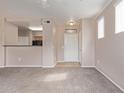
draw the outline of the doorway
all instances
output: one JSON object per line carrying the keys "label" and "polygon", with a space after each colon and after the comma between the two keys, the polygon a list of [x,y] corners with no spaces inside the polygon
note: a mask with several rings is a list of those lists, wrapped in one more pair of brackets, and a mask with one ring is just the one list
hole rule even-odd
{"label": "doorway", "polygon": [[78,34],[77,30],[66,30],[64,34],[64,62],[79,62],[79,41]]}

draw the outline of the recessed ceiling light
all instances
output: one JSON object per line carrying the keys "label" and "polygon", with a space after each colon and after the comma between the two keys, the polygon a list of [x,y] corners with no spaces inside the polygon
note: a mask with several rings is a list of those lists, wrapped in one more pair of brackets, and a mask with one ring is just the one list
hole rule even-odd
{"label": "recessed ceiling light", "polygon": [[43,31],[43,27],[41,26],[29,26],[28,28],[33,31]]}

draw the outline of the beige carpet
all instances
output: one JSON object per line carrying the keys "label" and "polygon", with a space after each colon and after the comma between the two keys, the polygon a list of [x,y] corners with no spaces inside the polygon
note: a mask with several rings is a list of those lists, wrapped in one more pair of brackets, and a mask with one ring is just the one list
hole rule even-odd
{"label": "beige carpet", "polygon": [[59,67],[52,69],[34,68],[8,68],[0,69],[0,93],[122,93],[118,88],[114,86],[114,85],[95,69],[73,68],[57,68]]}

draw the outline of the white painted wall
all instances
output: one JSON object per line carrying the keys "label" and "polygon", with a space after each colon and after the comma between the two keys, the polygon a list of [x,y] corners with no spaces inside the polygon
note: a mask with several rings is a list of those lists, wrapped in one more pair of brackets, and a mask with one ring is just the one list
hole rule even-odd
{"label": "white painted wall", "polygon": [[[55,29],[54,28],[54,24],[53,20],[49,20],[52,22],[50,24],[46,23],[43,24],[43,30],[44,28],[43,34],[44,38],[43,36],[43,59],[42,66],[45,67],[54,67],[56,63],[55,64],[55,60],[54,53],[55,55],[54,51],[55,53],[54,48],[55,50],[54,41],[54,33]],[[48,19],[43,20],[45,21]]]}
{"label": "white painted wall", "polygon": [[54,53],[54,62],[56,65],[57,61],[56,63],[57,59],[57,55],[56,57],[57,53],[57,36],[56,31],[57,33],[56,28],[55,24],[54,23],[53,30],[53,39],[54,51],[53,49]]}
{"label": "white painted wall", "polygon": [[6,60],[6,64],[5,62],[7,68],[8,67],[41,67],[42,65],[42,59],[43,61],[42,55],[43,57],[42,53],[43,49],[42,51],[42,47],[31,47],[33,46],[29,47],[28,46],[26,47],[22,46],[24,47],[18,46],[19,47],[15,46],[16,47],[12,46],[13,47],[9,46],[11,47],[6,47],[6,58],[5,56]]}
{"label": "white painted wall", "polygon": [[4,46],[3,48],[4,42],[4,18],[2,17],[0,17],[0,67],[3,67],[4,65]]}
{"label": "white painted wall", "polygon": [[56,35],[57,33],[56,39],[57,37],[56,41],[57,53],[56,52],[57,60],[57,61],[61,62],[64,61],[64,28],[65,30],[64,24],[57,24],[56,27]]}
{"label": "white painted wall", "polygon": [[82,62],[82,21],[84,20],[80,19],[79,22],[80,23],[79,26],[79,36],[78,34],[79,38],[79,62],[83,63]]}
{"label": "white painted wall", "polygon": [[[104,73],[112,79],[117,84],[124,89],[124,32],[117,34],[115,34],[115,9],[113,5],[119,0],[113,0],[113,1],[110,6],[105,9],[97,19],[102,16],[106,17],[105,18],[105,38],[103,39],[99,39],[101,40],[96,39],[96,64],[97,68],[98,68]],[[97,25],[96,27],[96,32],[97,30]]]}
{"label": "white painted wall", "polygon": [[82,23],[82,66],[87,66],[85,67],[90,66],[95,66],[95,34],[94,25],[94,21],[91,19],[84,19]]}
{"label": "white painted wall", "polygon": [[11,24],[6,22],[5,25],[5,26],[4,30],[5,28],[4,32],[5,30],[4,35],[4,44],[7,45],[18,45],[18,27],[15,26]]}

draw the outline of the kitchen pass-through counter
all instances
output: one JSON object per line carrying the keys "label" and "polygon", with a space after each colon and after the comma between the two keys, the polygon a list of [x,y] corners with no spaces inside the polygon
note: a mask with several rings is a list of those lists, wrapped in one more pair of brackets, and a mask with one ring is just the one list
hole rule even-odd
{"label": "kitchen pass-through counter", "polygon": [[3,46],[5,47],[5,66],[8,67],[41,67],[42,63],[42,58],[43,60],[42,56],[42,52],[43,54],[42,49],[43,47],[42,46],[38,46],[24,45],[7,45]]}

